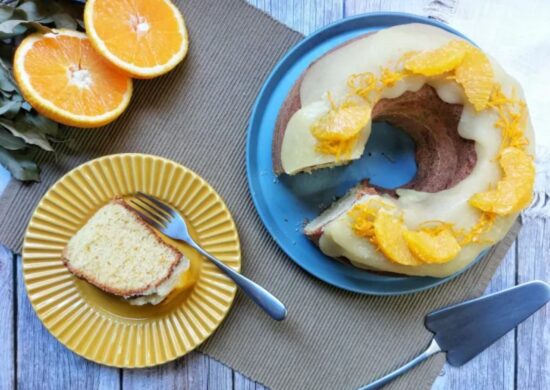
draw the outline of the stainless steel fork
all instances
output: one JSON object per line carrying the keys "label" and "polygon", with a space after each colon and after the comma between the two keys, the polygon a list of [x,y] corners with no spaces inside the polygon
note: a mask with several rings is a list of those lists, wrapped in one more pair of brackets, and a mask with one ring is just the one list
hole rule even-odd
{"label": "stainless steel fork", "polygon": [[173,239],[185,242],[211,261],[230,278],[257,304],[269,315],[275,320],[280,321],[286,317],[287,311],[283,303],[262,287],[231,268],[199,246],[192,238],[189,233],[186,222],[175,209],[154,197],[140,192],[135,194],[135,199],[129,199],[129,202],[134,210],[149,224],[165,235]]}

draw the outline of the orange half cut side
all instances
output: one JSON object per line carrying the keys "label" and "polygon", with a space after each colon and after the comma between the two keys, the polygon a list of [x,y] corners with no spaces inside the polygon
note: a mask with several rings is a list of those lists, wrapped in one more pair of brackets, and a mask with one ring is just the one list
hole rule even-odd
{"label": "orange half cut side", "polygon": [[118,118],[129,104],[132,93],[132,82],[129,77],[115,68],[96,53],[85,34],[70,30],[54,30],[54,33],[40,34],[33,34],[24,39],[16,51],[14,59],[14,75],[24,97],[38,112],[55,121],[66,125],[80,127],[100,127]]}
{"label": "orange half cut side", "polygon": [[88,0],[84,12],[84,19],[86,30],[92,43],[98,52],[114,65],[133,77],[140,78],[152,78],[168,72],[183,60],[188,50],[188,35],[183,16],[175,5],[169,0]]}

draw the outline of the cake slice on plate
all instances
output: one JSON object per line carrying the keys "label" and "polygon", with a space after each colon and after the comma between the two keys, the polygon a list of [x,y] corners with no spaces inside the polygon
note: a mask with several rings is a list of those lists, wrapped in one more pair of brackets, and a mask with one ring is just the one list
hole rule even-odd
{"label": "cake slice on plate", "polygon": [[105,291],[128,300],[133,304],[158,304],[171,292],[178,283],[182,275],[189,267],[189,261],[174,247],[164,242],[155,230],[151,227],[121,198],[116,198],[96,212],[90,219],[69,241],[63,252],[62,260],[72,273]]}

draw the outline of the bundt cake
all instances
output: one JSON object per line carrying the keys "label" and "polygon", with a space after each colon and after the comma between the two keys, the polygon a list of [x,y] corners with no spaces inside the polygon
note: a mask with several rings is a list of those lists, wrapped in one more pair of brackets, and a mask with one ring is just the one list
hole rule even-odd
{"label": "bundt cake", "polygon": [[347,42],[316,60],[301,76],[291,90],[279,113],[273,140],[273,167],[276,174],[292,175],[345,164],[361,157],[369,137],[372,121],[385,121],[409,134],[416,144],[417,173],[413,180],[395,191],[376,188],[364,180],[322,214],[305,226],[304,232],[328,256],[347,259],[355,266],[372,270],[411,275],[442,277],[455,273],[470,263],[486,248],[503,238],[521,210],[530,203],[534,184],[534,137],[521,87],[491,57],[464,40],[439,28],[421,24],[409,24],[389,28]]}

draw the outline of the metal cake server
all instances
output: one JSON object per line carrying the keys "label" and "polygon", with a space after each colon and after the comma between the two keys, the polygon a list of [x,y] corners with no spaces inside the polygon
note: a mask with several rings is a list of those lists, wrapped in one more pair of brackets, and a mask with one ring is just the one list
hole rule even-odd
{"label": "metal cake server", "polygon": [[189,232],[185,221],[181,216],[178,211],[156,198],[138,191],[134,196],[134,198],[129,200],[130,206],[149,224],[165,235],[173,239],[185,242],[214,264],[231,279],[235,282],[238,287],[244,292],[274,320],[280,321],[284,320],[287,314],[287,310],[285,306],[282,302],[261,286],[231,268],[205,250],[193,240]]}
{"label": "metal cake server", "polygon": [[400,368],[370,384],[358,390],[373,390],[378,389],[425,360],[432,355],[439,352],[446,352],[448,363],[454,366],[463,365],[518,325],[550,301],[550,285],[541,281],[532,281],[492,294],[434,311],[426,316],[425,325],[434,335],[429,347],[415,358]]}

